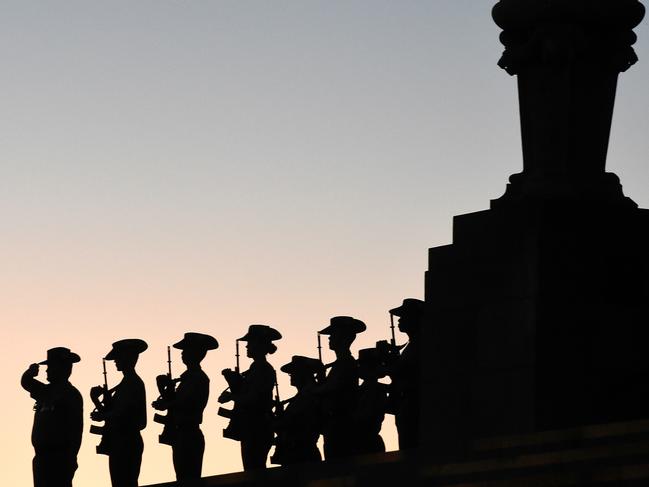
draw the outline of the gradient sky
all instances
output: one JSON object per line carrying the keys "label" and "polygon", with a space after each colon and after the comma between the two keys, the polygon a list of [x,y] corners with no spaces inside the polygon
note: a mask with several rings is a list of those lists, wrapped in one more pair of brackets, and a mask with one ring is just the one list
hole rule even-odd
{"label": "gradient sky", "polygon": [[[503,193],[507,177],[522,168],[515,82],[495,65],[502,50],[489,11],[495,0],[151,1],[5,1],[0,2],[1,101],[0,227],[3,236],[0,293],[3,352],[1,469],[4,485],[30,486],[32,450],[29,441],[33,402],[18,384],[21,373],[53,346],[67,345],[83,356],[71,378],[86,398],[86,414],[90,412],[89,387],[100,382],[101,358],[117,338],[140,337],[151,346],[142,356],[139,370],[148,387],[148,401],[156,398],[154,376],[164,371],[165,347],[190,330],[216,335],[222,348],[209,354],[203,366],[212,379],[212,394],[205,416],[205,475],[241,470],[237,444],[220,436],[226,421],[216,416],[218,394],[225,386],[219,370],[233,365],[234,341],[253,322],[269,323],[285,335],[271,361],[277,368],[295,354],[315,356],[316,333],[333,315],[350,314],[366,321],[369,330],[356,340],[355,351],[388,336],[388,310],[406,296],[422,297],[428,247],[450,243],[452,215],[483,209]],[[621,77],[607,167],[621,177],[627,195],[649,208],[649,89],[649,31],[645,22],[637,31],[640,63]],[[151,422],[144,433],[146,447],[140,480],[143,484],[173,479],[170,448],[156,443],[161,426]],[[85,433],[76,486],[108,487],[107,458],[93,453],[99,438]],[[393,420],[387,418],[384,433],[389,448],[396,448]],[[279,375],[282,396],[293,395],[284,374]],[[120,379],[109,365],[111,384]],[[175,374],[182,372],[176,353]]]}

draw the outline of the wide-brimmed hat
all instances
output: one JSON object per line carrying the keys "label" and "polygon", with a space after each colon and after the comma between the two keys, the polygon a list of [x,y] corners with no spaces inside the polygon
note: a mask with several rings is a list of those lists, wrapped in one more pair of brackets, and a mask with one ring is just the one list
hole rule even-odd
{"label": "wide-brimmed hat", "polygon": [[188,332],[184,334],[183,339],[173,345],[174,348],[182,350],[192,349],[195,350],[203,350],[205,351],[217,349],[219,345],[216,339],[210,335],[193,332]]}
{"label": "wide-brimmed hat", "polygon": [[403,300],[402,305],[390,310],[390,314],[398,317],[421,316],[423,315],[425,309],[425,305],[424,301],[414,298],[407,298]]}
{"label": "wide-brimmed hat", "polygon": [[330,318],[330,325],[318,332],[321,334],[327,335],[348,334],[353,334],[355,335],[366,330],[366,325],[361,320],[348,316],[338,316]]}
{"label": "wide-brimmed hat", "polygon": [[244,341],[266,341],[270,342],[283,338],[279,331],[267,325],[257,324],[250,325],[247,333],[242,337],[237,340]]}
{"label": "wide-brimmed hat", "polygon": [[358,352],[358,364],[361,365],[367,364],[371,365],[378,364],[380,360],[380,356],[378,348],[367,348],[365,349],[360,349]]}
{"label": "wide-brimmed hat", "polygon": [[112,348],[109,352],[105,357],[106,360],[114,360],[116,356],[126,354],[139,354],[146,350],[148,346],[146,342],[140,339],[124,339],[113,343]]}
{"label": "wide-brimmed hat", "polygon": [[303,356],[296,356],[294,355],[289,363],[284,365],[279,369],[283,372],[290,374],[302,372],[307,373],[315,374],[322,370],[323,366],[322,362],[320,360]]}
{"label": "wide-brimmed hat", "polygon": [[56,347],[48,350],[46,360],[39,362],[39,365],[46,365],[52,363],[77,363],[80,361],[80,357],[75,353],[70,351],[70,349],[65,347]]}

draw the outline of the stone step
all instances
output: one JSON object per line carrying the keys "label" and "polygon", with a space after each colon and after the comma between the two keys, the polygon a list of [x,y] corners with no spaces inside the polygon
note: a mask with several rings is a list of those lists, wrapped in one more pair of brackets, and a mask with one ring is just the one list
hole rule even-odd
{"label": "stone step", "polygon": [[[472,453],[463,458],[439,460],[422,453],[391,452],[383,454],[361,456],[345,461],[270,468],[264,471],[234,473],[205,478],[198,485],[205,487],[219,486],[246,487],[366,487],[391,486],[505,487],[649,487],[649,421],[633,422],[591,426],[532,434],[479,440],[474,443]],[[149,487],[170,487],[177,484],[172,482]]]}

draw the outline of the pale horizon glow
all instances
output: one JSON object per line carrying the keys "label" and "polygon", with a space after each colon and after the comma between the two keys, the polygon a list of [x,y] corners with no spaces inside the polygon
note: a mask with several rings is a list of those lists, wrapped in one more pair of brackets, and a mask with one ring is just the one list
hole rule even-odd
{"label": "pale horizon glow", "polygon": [[[86,423],[75,486],[109,487],[107,458],[93,453],[99,438],[89,434],[89,388],[101,382],[101,358],[118,338],[137,337],[149,342],[137,368],[147,386],[148,402],[156,399],[155,376],[165,371],[166,348],[190,330],[213,334],[222,346],[208,355],[203,365],[212,382],[203,428],[206,438],[204,476],[241,470],[238,444],[220,436],[226,421],[216,415],[218,394],[226,386],[219,371],[234,364],[234,341],[253,323],[268,323],[284,334],[270,361],[277,370],[295,354],[316,356],[316,333],[334,315],[352,315],[365,321],[369,329],[354,342],[354,351],[389,337],[387,310],[409,296],[422,298],[428,247],[451,243],[452,216],[484,209],[503,193],[508,176],[522,169],[515,79],[495,66],[502,50],[489,10],[496,1],[348,0],[266,2],[204,1],[24,2],[9,0],[3,3],[0,36],[4,65],[2,86],[0,223],[3,241],[0,317],[5,348],[1,386],[5,394],[1,413],[6,422],[0,456],[5,485],[31,486],[31,447],[32,401],[18,383],[28,364],[44,360],[47,348],[66,345],[83,357],[70,379],[84,395]],[[607,169],[619,175],[626,194],[643,207],[649,207],[649,92],[649,30],[645,21],[637,30],[639,63],[620,77]],[[140,484],[174,480],[170,447],[156,443],[161,429],[150,410]],[[397,446],[393,419],[386,417],[383,435],[390,450]],[[293,395],[286,376],[278,372],[282,397]],[[182,372],[178,353],[174,354],[174,374]],[[114,384],[120,377],[109,364],[109,380]]]}

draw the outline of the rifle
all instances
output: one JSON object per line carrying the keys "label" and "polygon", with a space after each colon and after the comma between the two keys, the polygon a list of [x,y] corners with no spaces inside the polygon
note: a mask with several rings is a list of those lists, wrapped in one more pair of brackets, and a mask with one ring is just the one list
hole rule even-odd
{"label": "rifle", "polygon": [[321,334],[319,333],[317,333],[317,341],[318,357],[320,361],[321,363],[322,361],[322,353],[321,338]]}
{"label": "rifle", "polygon": [[376,348],[379,354],[379,361],[381,365],[387,369],[390,367],[399,356],[399,351],[404,347],[397,345],[395,333],[394,315],[390,313],[390,330],[391,334],[389,342],[386,340],[381,340],[376,342]]}
{"label": "rifle", "polygon": [[275,433],[273,441],[275,448],[274,452],[270,457],[270,462],[274,464],[283,464],[285,461],[285,455],[284,450],[286,450],[287,444],[286,432],[276,426],[280,423],[283,416],[285,403],[286,404],[290,403],[291,399],[281,400],[279,394],[277,379],[274,384],[275,392],[273,403],[273,429]]}
{"label": "rifle", "polygon": [[[92,387],[90,393],[92,402],[96,406],[91,414],[91,420],[95,416],[99,415],[112,408],[111,400],[113,391],[108,388],[106,364],[106,360],[102,358],[103,376],[103,385]],[[103,426],[93,424],[90,428],[90,433],[94,434],[101,435],[100,443],[96,447],[96,453],[109,455],[109,432],[105,423]],[[106,420],[100,419],[96,421],[104,421]]]}
{"label": "rifle", "polygon": [[273,415],[275,419],[280,418],[284,411],[284,404],[289,401],[281,401],[279,392],[278,383],[276,379],[275,381],[274,387],[275,391],[273,401]]}
{"label": "rifle", "polygon": [[[390,312],[390,326],[391,336],[390,341],[382,340],[376,342],[376,349],[378,350],[380,367],[383,367],[383,373],[391,377],[392,370],[395,363],[399,358],[400,351],[405,345],[400,346],[396,344],[394,315]],[[387,386],[388,390],[387,394],[388,398],[386,405],[386,413],[395,415],[398,404],[397,392],[393,381]]]}
{"label": "rifle", "polygon": [[[223,391],[218,399],[219,403],[229,402],[231,399],[222,397],[230,392],[236,392],[240,387],[243,377],[240,371],[239,339],[235,340],[235,358],[236,362],[235,369],[226,369],[221,372],[229,386]],[[240,419],[235,408],[229,409],[223,407],[219,407],[217,414],[222,417],[229,419],[230,421],[228,425],[223,431],[223,437],[239,441],[241,438],[241,432]]]}
{"label": "rifle", "polygon": [[239,339],[235,340],[235,361],[236,359],[235,371],[238,375],[240,372],[240,362],[239,343]]}
{"label": "rifle", "polygon": [[326,370],[333,366],[335,362],[327,363],[329,364],[324,364],[322,355],[321,334],[317,332],[317,340],[318,358],[322,364],[322,368],[317,375],[316,379],[317,383],[323,383],[325,379],[325,374]]}
{"label": "rifle", "polygon": [[153,419],[154,422],[164,425],[162,433],[159,436],[159,443],[169,445],[173,445],[174,433],[173,429],[174,419],[173,408],[168,405],[175,397],[175,386],[179,379],[173,379],[171,366],[172,362],[171,357],[171,347],[167,346],[167,359],[168,369],[167,374],[156,376],[156,382],[160,395],[152,404],[153,408],[161,410],[166,409],[168,414],[164,415],[155,412]]}
{"label": "rifle", "polygon": [[320,384],[324,383],[326,378],[326,370],[327,366],[325,366],[323,360],[322,355],[321,334],[317,332],[317,342],[318,358],[322,365],[322,367],[316,375],[316,383]]}

